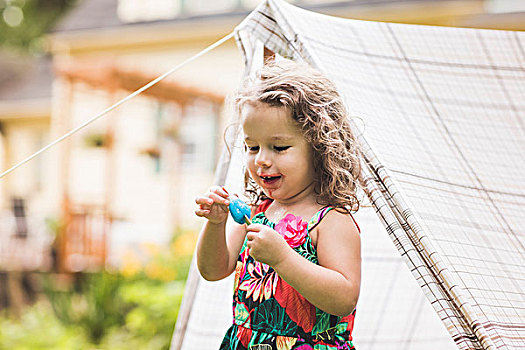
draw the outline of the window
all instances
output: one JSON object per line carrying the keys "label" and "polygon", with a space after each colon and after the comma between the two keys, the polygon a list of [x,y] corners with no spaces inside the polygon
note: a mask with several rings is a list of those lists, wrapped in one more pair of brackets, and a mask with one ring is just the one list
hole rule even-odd
{"label": "window", "polygon": [[27,220],[26,216],[25,201],[24,199],[16,197],[12,199],[12,208],[15,219],[16,228],[15,232],[15,236],[21,238],[26,238],[28,233]]}
{"label": "window", "polygon": [[117,10],[119,18],[124,22],[128,23],[146,21],[151,21],[175,18],[181,12],[181,0],[157,0],[153,1],[143,0],[119,0],[118,3],[118,10]]}
{"label": "window", "polygon": [[517,12],[521,12],[525,11],[525,2],[521,1],[511,0],[487,0],[485,3],[485,7],[488,13],[504,13]]}
{"label": "window", "polygon": [[184,10],[187,15],[203,15],[208,14],[221,13],[233,11],[239,7],[239,0],[216,0],[212,1],[208,0],[188,0],[184,2]]}
{"label": "window", "polygon": [[184,169],[193,169],[212,170],[215,164],[215,159],[217,136],[217,116],[213,106],[207,103],[197,103],[186,109],[186,114],[181,124],[180,134],[181,154],[181,164]]}
{"label": "window", "polygon": [[181,161],[184,167],[191,167],[196,163],[197,159],[197,146],[194,142],[186,140],[182,145],[181,148]]}

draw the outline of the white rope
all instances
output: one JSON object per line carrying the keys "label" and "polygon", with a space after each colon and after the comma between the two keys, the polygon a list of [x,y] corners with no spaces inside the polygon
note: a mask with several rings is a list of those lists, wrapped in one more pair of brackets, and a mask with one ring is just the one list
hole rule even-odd
{"label": "white rope", "polygon": [[232,32],[206,48],[168,71],[119,101],[85,122],[39,150],[12,167],[0,174],[0,179],[45,151],[92,123],[116,108],[164,79],[179,69],[217,47],[233,37],[234,32]]}

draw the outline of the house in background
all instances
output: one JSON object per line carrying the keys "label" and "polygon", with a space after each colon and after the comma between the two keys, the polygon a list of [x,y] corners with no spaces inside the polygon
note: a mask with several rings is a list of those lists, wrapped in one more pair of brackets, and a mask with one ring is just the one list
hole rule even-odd
{"label": "house in background", "polygon": [[[67,270],[84,270],[101,265],[107,255],[115,265],[127,250],[144,242],[166,244],[176,229],[198,229],[199,221],[194,214],[194,197],[208,188],[212,183],[216,160],[221,149],[222,131],[229,117],[225,113],[224,99],[239,84],[243,69],[243,63],[233,39],[105,116],[66,141],[58,151],[59,166],[55,193],[60,193],[58,206],[64,219],[64,239],[60,241],[61,264]],[[181,12],[180,3],[170,1],[158,2],[154,8],[141,1],[85,1],[72,11],[51,36],[51,46],[57,76],[53,98],[53,122],[57,136],[80,124],[229,33],[243,16],[219,16],[194,13],[191,17],[174,20]]]}
{"label": "house in background", "polygon": [[[0,162],[3,171],[36,150],[44,146],[50,137],[51,123],[51,87],[53,79],[52,61],[50,57],[43,57],[33,60],[10,54],[0,54]],[[50,258],[50,247],[53,237],[48,234],[45,219],[54,213],[47,210],[47,200],[52,196],[47,185],[46,169],[51,166],[48,155],[44,155],[20,170],[14,175],[3,178],[0,182],[0,265],[3,270],[33,270],[43,268],[49,268],[52,262]]]}
{"label": "house in background", "polygon": [[[211,185],[224,131],[230,120],[231,113],[224,101],[235,89],[241,78],[244,64],[233,39],[181,69],[154,87],[116,109],[0,181],[0,266],[5,270],[28,270],[49,269],[53,263],[50,245],[52,241],[62,271],[77,271],[97,269],[107,263],[116,264],[127,249],[132,249],[143,242],[166,243],[177,229],[198,230],[201,223],[193,214],[193,198]],[[151,2],[140,0],[85,0],[78,3],[49,36],[51,58],[25,63],[12,59],[1,64],[0,77],[5,83],[0,88],[0,162],[3,170],[101,112],[109,106],[229,33],[260,2],[255,0],[229,0],[207,1],[162,0]],[[349,18],[409,23],[523,30],[525,10],[511,0],[471,0],[371,1],[297,0],[294,4],[319,12]],[[60,233],[56,242],[51,232],[53,227]]]}

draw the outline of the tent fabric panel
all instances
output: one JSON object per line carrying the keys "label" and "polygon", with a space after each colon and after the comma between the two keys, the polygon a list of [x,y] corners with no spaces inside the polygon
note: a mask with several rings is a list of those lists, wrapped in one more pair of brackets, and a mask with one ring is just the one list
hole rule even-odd
{"label": "tent fabric panel", "polygon": [[[505,265],[517,259],[517,268],[524,266],[522,219],[509,213],[517,209],[495,201],[495,193],[507,193],[519,207],[523,205],[523,155],[519,150],[524,149],[522,96],[524,76],[522,48],[524,33],[402,25],[337,19],[298,9],[280,1],[268,1],[257,13],[264,11],[265,20],[278,22],[280,30],[246,25],[252,35],[264,43],[272,43],[272,50],[292,58],[298,55],[322,70],[337,83],[346,98],[351,113],[366,119],[365,142],[370,144],[370,158],[381,157],[369,172],[375,176],[383,171],[380,182],[387,206],[376,203],[381,214],[389,206],[396,219],[385,221],[385,226],[394,232],[400,228],[395,226],[396,221],[405,232],[405,239],[398,238],[400,250],[420,281],[441,285],[441,296],[426,294],[436,308],[452,308],[449,313],[458,315],[463,321],[455,320],[460,333],[450,332],[460,347],[514,347],[523,342],[523,315],[500,311],[500,302],[492,297],[498,284],[484,283],[494,278],[512,284],[513,288],[503,291],[505,302],[513,302],[515,310],[522,310],[523,282],[504,272]],[[490,208],[499,233],[499,245],[513,252],[496,261],[496,266],[482,266],[476,271],[469,271],[469,264],[453,265],[450,258],[459,251],[466,257],[475,259],[480,241],[486,241],[486,234],[481,230],[467,242],[457,243],[453,237],[485,218],[485,211],[480,206]],[[457,213],[448,211],[450,215],[434,222],[426,215],[425,220],[419,219],[428,207],[435,213],[447,212],[449,202],[438,200],[452,188],[452,206],[461,207],[470,213],[462,227],[457,227]],[[437,190],[410,197],[406,193],[421,193],[420,179],[426,179]],[[474,201],[465,200],[464,189],[474,189]],[[511,216],[518,230],[510,226],[507,216]],[[294,43],[287,48],[274,46],[290,42]],[[501,318],[507,318],[507,325],[501,326]],[[407,202],[422,201],[417,207]],[[491,269],[484,274],[478,273],[486,267]],[[491,243],[485,249],[498,248]],[[440,225],[442,230],[429,230]],[[393,184],[400,192],[393,192]],[[473,297],[473,291],[481,292]]]}

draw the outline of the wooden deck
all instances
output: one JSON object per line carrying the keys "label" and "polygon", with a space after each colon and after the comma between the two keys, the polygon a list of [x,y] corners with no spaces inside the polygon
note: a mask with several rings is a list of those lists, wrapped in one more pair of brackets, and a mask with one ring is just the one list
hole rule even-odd
{"label": "wooden deck", "polygon": [[83,208],[78,208],[70,211],[63,228],[59,230],[57,237],[47,228],[44,221],[27,218],[27,229],[20,235],[20,225],[16,223],[15,217],[9,216],[0,218],[0,271],[45,271],[56,270],[63,272],[95,271],[104,268],[107,254],[107,235],[110,229],[111,221],[103,211]]}

